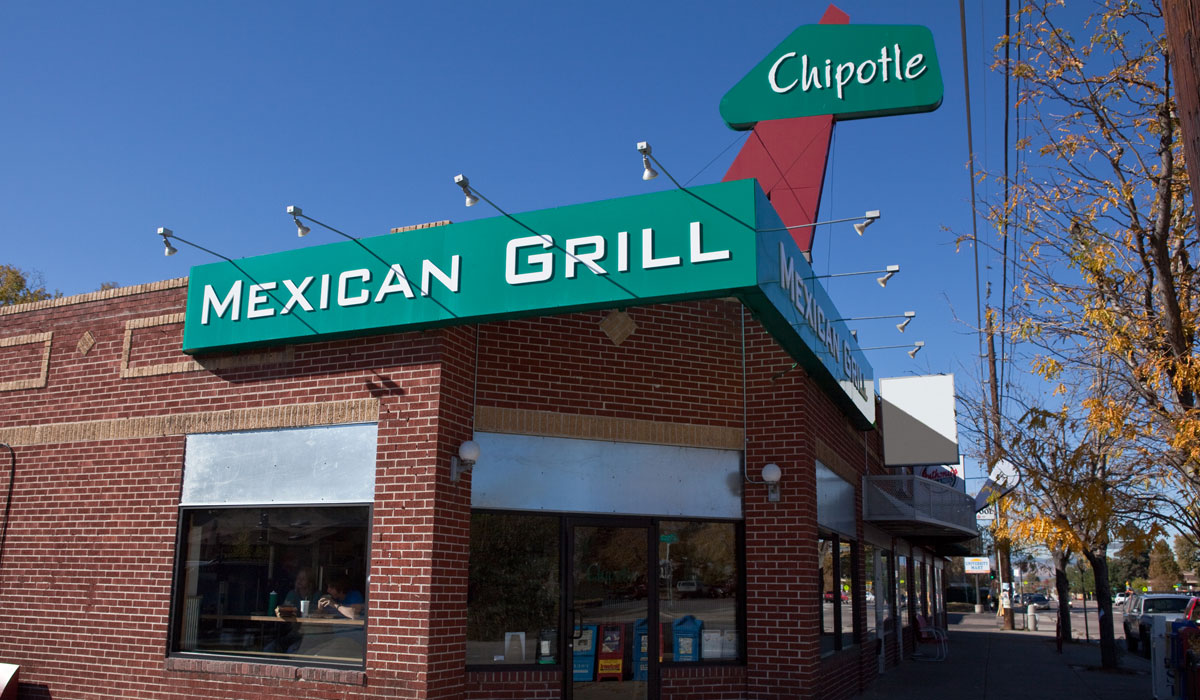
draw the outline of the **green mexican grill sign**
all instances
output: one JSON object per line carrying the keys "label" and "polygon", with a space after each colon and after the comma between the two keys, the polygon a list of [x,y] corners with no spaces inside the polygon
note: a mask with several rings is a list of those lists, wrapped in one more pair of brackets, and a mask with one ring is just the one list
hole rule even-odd
{"label": "green mexican grill sign", "polygon": [[688,192],[675,190],[486,219],[193,267],[189,279],[183,350],[190,353],[313,341],[513,318],[737,295],[750,307],[784,348],[816,378],[856,408],[860,422],[873,423],[874,401],[871,372],[834,308],[755,180],[744,180],[693,188]]}
{"label": "green mexican grill sign", "polygon": [[932,35],[928,28],[914,25],[847,25],[823,24],[800,26],[731,89],[721,100],[720,111],[725,122],[734,129],[750,129],[759,121],[831,114],[841,120],[931,111],[939,106],[943,97],[943,84]]}

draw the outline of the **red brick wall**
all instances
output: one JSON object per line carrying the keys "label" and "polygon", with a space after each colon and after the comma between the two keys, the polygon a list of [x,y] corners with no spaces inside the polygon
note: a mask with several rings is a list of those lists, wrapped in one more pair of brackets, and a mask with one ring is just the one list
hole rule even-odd
{"label": "red brick wall", "polygon": [[638,329],[618,347],[598,326],[608,311],[601,311],[487,324],[480,329],[478,405],[611,417],[733,427],[741,427],[740,304],[720,300],[627,309]]}
{"label": "red brick wall", "polygon": [[[381,402],[369,598],[371,605],[366,673],[247,663],[165,659],[184,439],[178,436],[19,446],[11,519],[0,574],[0,660],[21,664],[22,693],[34,697],[243,698],[456,697],[460,694],[469,499],[464,485],[450,485],[446,458],[470,433],[470,378],[474,371],[473,328],[295,345],[292,361],[250,367],[120,378],[126,321],[182,312],[185,292],[177,288],[0,316],[0,338],[54,331],[46,388],[1,392],[0,429],[39,424],[154,417],[162,415],[375,398]],[[179,324],[134,329],[128,366],[132,368],[188,361],[179,351]],[[95,337],[96,345],[82,355],[75,346],[86,330]]]}

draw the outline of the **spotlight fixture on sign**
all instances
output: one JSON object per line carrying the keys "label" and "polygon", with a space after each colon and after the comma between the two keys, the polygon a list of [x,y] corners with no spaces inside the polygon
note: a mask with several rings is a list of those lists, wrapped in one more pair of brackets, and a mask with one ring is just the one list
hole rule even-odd
{"label": "spotlight fixture on sign", "polygon": [[900,270],[899,265],[888,265],[885,269],[879,270],[871,270],[855,272],[836,273],[821,275],[815,275],[813,279],[829,278],[884,273],[883,276],[877,278],[876,281],[882,287],[886,287],[887,282]]}
{"label": "spotlight fixture on sign", "polygon": [[469,183],[469,179],[464,174],[459,174],[454,177],[454,182],[460,186],[465,196],[465,207],[473,207],[480,199],[473,193]]}
{"label": "spotlight fixture on sign", "polygon": [[297,233],[298,237],[303,237],[309,234],[311,229],[300,221],[300,217],[306,219],[322,227],[340,235],[348,239],[357,241],[358,238],[332,227],[304,214],[300,206],[290,205],[286,209],[286,213],[291,216],[297,227]]}
{"label": "spotlight fixture on sign", "polygon": [[910,345],[895,345],[877,346],[862,348],[858,348],[862,351],[866,351],[886,349],[911,348],[908,353],[909,357],[915,359],[915,355],[924,347],[925,343],[924,341],[917,341]]}
{"label": "spotlight fixture on sign", "polygon": [[841,321],[843,322],[884,319],[897,318],[904,318],[902,322],[896,325],[897,330],[902,334],[915,316],[915,311],[907,311],[902,314],[898,314],[856,317],[850,317],[835,319],[835,322]]}
{"label": "spotlight fixture on sign", "polygon": [[854,228],[859,235],[862,235],[862,231],[868,225],[881,216],[879,209],[866,212],[862,217],[850,217],[818,222],[804,224],[800,224],[778,228],[764,229],[757,229],[760,233],[781,231],[812,227],[858,220],[865,217],[865,221],[855,224]]}
{"label": "spotlight fixture on sign", "polygon": [[469,472],[478,459],[481,451],[479,444],[472,440],[469,440],[462,443],[459,448],[457,456],[452,456],[450,460],[451,472],[451,482],[457,482],[463,474]]}
{"label": "spotlight fixture on sign", "polygon": [[856,232],[859,236],[862,236],[865,229],[875,221],[880,218],[880,210],[873,210],[866,212],[864,221],[854,224],[853,227]]}
{"label": "spotlight fixture on sign", "polygon": [[654,179],[659,175],[650,165],[651,153],[651,146],[646,142],[639,142],[637,145],[638,152],[642,155],[643,171],[642,179],[646,181]]}
{"label": "spotlight fixture on sign", "polygon": [[292,206],[288,206],[286,212],[292,215],[295,224],[297,228],[297,236],[303,238],[311,232],[311,228],[307,226],[297,218],[302,214],[302,210],[300,207]]}
{"label": "spotlight fixture on sign", "polygon": [[174,256],[178,251],[169,241],[173,239],[227,261],[232,262],[230,258],[193,243],[174,234],[171,229],[163,227],[158,227],[157,232],[162,238],[165,247],[164,252],[165,256]]}

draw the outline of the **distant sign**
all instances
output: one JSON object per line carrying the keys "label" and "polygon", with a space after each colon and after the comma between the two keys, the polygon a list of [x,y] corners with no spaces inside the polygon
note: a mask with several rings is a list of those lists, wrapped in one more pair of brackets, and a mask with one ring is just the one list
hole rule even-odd
{"label": "distant sign", "polygon": [[668,544],[678,542],[678,535],[675,533],[660,534],[660,542]]}
{"label": "distant sign", "polygon": [[964,571],[968,574],[983,574],[990,573],[990,560],[986,557],[964,557]]}
{"label": "distant sign", "polygon": [[995,521],[997,517],[997,509],[996,504],[993,503],[984,507],[983,509],[976,513],[976,519],[978,523],[990,523]]}

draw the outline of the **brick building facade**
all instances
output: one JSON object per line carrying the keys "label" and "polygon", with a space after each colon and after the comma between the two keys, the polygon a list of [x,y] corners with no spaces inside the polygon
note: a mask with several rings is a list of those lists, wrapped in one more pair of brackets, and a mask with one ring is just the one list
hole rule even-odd
{"label": "brick building facade", "polygon": [[[723,298],[544,316],[192,356],[181,353],[186,280],[168,281],[0,309],[0,441],[14,448],[16,465],[4,534],[0,581],[0,661],[20,664],[20,697],[255,698],[587,698],[615,683],[639,683],[649,698],[838,698],[854,694],[913,651],[912,618],[922,606],[937,615],[940,557],[863,522],[863,476],[884,474],[879,429],[860,430],[736,298]],[[355,503],[370,519],[360,536],[311,544],[324,587],[342,568],[336,552],[365,547],[358,583],[366,600],[365,620],[345,621],[362,637],[350,658],[283,650],[278,641],[296,619],[270,613],[266,589],[297,568],[282,554],[304,547],[303,522],[289,544],[266,503],[237,563],[226,540],[218,560],[204,560],[202,517],[231,517],[245,509],[187,498],[204,478],[195,462],[199,436],[260,436],[339,426],[367,426],[376,432],[369,503]],[[509,512],[480,502],[471,485],[502,468],[488,462],[491,443],[478,436],[561,445],[603,445],[615,455],[637,446],[714,456],[740,470],[733,499],[741,513],[721,518],[678,512],[584,512],[569,504],[576,495],[556,493],[534,511],[565,540],[544,545],[561,585],[549,582],[549,635],[527,625],[494,653],[480,607],[490,577],[473,569],[483,555],[471,536],[490,512],[501,523]],[[624,666],[611,681],[572,683],[566,655],[577,653],[552,630],[578,628],[571,615],[609,615],[618,602],[637,610],[596,632],[620,634]],[[587,533],[645,535],[619,592],[610,578],[579,574],[583,527],[572,517],[604,520]],[[818,468],[841,479],[854,495],[850,531],[828,540],[818,516]],[[725,613],[723,653],[712,635],[690,659],[669,627],[688,611]],[[479,438],[484,449],[473,471],[454,481],[450,464],[461,443]],[[652,612],[665,624],[645,639],[666,658],[636,657],[634,627]],[[757,473],[768,462],[781,466],[780,499],[772,503]],[[644,480],[618,485],[611,494],[663,487],[648,471]],[[661,562],[662,571],[640,572],[638,557]],[[672,561],[668,540],[693,560]],[[585,610],[586,587],[605,588]],[[468,661],[468,645],[477,642],[483,656]],[[725,550],[697,559],[725,537]],[[711,530],[713,542],[686,539]],[[611,542],[597,557],[620,555]],[[238,575],[234,562],[258,573]]]}

